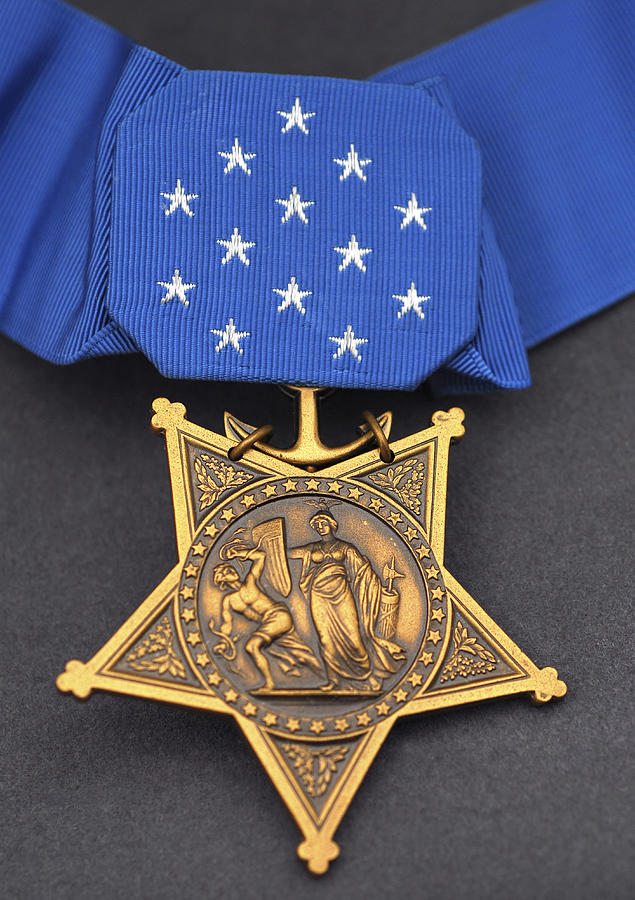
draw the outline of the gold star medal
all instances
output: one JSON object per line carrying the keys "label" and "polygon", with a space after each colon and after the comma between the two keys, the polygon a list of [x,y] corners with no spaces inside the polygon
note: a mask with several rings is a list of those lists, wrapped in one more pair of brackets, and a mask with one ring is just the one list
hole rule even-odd
{"label": "gold star medal", "polygon": [[71,659],[57,681],[59,689],[84,699],[96,688],[233,715],[304,834],[297,852],[314,874],[324,873],[340,851],[332,837],[374,757],[399,717],[526,691],[540,704],[567,692],[554,667],[539,669],[482,609],[444,566],[444,524],[449,445],[465,434],[461,409],[433,413],[431,427],[389,444],[391,414],[375,417],[367,412],[360,436],[345,447],[328,448],[319,440],[315,390],[301,388],[299,439],[286,451],[268,444],[271,426],[253,428],[226,414],[224,436],[188,422],[184,405],[156,399],[152,427],[166,436],[180,561],[96,655],[86,663]]}

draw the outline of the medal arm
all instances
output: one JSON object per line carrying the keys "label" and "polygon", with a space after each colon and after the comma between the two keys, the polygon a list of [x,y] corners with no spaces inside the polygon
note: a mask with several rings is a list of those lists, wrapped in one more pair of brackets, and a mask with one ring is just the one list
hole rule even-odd
{"label": "medal arm", "polygon": [[252,577],[255,581],[259,580],[263,573],[266,560],[266,553],[258,548],[254,548],[247,553],[247,557],[253,561],[247,578]]}

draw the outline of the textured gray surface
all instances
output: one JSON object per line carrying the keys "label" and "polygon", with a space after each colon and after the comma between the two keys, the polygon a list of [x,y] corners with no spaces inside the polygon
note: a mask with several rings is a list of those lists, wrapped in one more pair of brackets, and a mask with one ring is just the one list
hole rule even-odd
{"label": "textured gray surface", "polygon": [[[402,897],[627,898],[634,890],[629,831],[632,769],[632,481],[635,305],[626,301],[531,352],[534,387],[524,392],[434,402],[424,390],[414,394],[337,392],[324,407],[324,433],[333,442],[348,439],[362,409],[394,409],[396,437],[424,427],[435,407],[460,403],[467,412],[467,436],[450,454],[446,563],[489,613],[539,665],[555,665],[570,687],[566,699],[537,709],[520,697],[402,721],[392,732],[337,833],[343,855],[319,882],[294,858],[299,833],[234,723],[223,717],[100,693],[83,705],[57,693],[53,681],[68,657],[90,658],[176,560],[165,448],[149,428],[149,406],[155,395],[183,401],[195,421],[220,430],[224,407],[249,421],[275,420],[280,441],[292,435],[289,399],[271,387],[166,382],[140,357],[100,360],[56,369],[0,338],[0,515],[3,627],[0,635],[3,700],[2,755],[3,791],[1,893],[12,898],[330,897]],[[81,5],[154,48],[188,64],[362,76],[518,4],[455,2],[425,7],[418,2],[229,4],[83,1]],[[298,47],[288,51],[288,36],[298,35]]]}

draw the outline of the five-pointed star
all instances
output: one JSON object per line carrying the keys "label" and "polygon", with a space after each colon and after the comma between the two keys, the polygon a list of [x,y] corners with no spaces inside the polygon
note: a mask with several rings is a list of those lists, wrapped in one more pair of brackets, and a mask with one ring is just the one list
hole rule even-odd
{"label": "five-pointed star", "polygon": [[305,134],[309,133],[306,124],[306,120],[316,115],[316,112],[311,112],[303,113],[300,103],[299,97],[296,97],[293,107],[289,112],[278,110],[277,114],[287,119],[281,130],[284,133],[296,127]]}
{"label": "five-pointed star", "polygon": [[228,507],[223,510],[219,517],[228,523],[235,517],[235,514],[232,507]]}
{"label": "five-pointed star", "polygon": [[334,726],[337,731],[343,732],[347,730],[349,726],[348,720],[345,718],[339,718],[334,720]]}
{"label": "five-pointed star", "polygon": [[395,527],[401,520],[402,516],[394,511],[387,516],[387,520]]}
{"label": "five-pointed star", "polygon": [[217,244],[225,248],[227,252],[224,256],[221,263],[223,265],[227,264],[232,258],[237,257],[246,267],[251,264],[244,251],[256,247],[255,242],[247,241],[243,241],[242,237],[239,231],[238,227],[234,227],[231,237],[228,239],[218,239]]}
{"label": "five-pointed star", "polygon": [[192,546],[192,551],[193,555],[202,556],[204,555],[207,548],[207,545],[203,542],[200,541]]}
{"label": "five-pointed star", "polygon": [[382,506],[382,504],[379,498],[371,498],[369,501],[369,508],[373,509],[374,511],[379,512]]}
{"label": "five-pointed star", "polygon": [[182,590],[181,595],[182,599],[185,600],[192,599],[194,596],[194,591],[193,587],[189,586],[185,586]]}
{"label": "five-pointed star", "polygon": [[340,182],[346,179],[353,173],[362,181],[367,181],[366,176],[363,172],[363,168],[372,162],[371,158],[364,159],[360,159],[358,153],[355,149],[352,142],[346,158],[334,158],[333,162],[342,167],[342,171],[339,177]]}
{"label": "five-pointed star", "polygon": [[266,713],[263,717],[264,724],[270,727],[276,726],[278,721],[278,715],[271,713]]}
{"label": "five-pointed star", "polygon": [[429,566],[431,567],[426,568],[425,573],[426,571],[426,576],[430,579],[437,579],[439,574],[439,570],[433,566]]}
{"label": "five-pointed star", "polygon": [[356,716],[358,724],[363,726],[368,725],[372,721],[370,717],[366,711]]}
{"label": "five-pointed star", "polygon": [[334,251],[340,254],[343,258],[337,270],[340,272],[347,268],[353,262],[361,272],[366,272],[366,267],[363,261],[363,257],[373,252],[371,248],[366,248],[360,247],[355,234],[351,234],[347,247],[335,247]]}
{"label": "five-pointed star", "polygon": [[299,719],[295,718],[288,718],[287,720],[286,727],[289,731],[294,732],[300,729],[301,725]]}
{"label": "five-pointed star", "polygon": [[194,213],[189,206],[189,202],[194,199],[198,199],[198,194],[193,193],[187,194],[178,177],[177,178],[176,186],[173,192],[161,192],[161,196],[169,202],[169,207],[164,210],[166,216],[169,216],[179,208],[189,217],[193,217]]}
{"label": "five-pointed star", "polygon": [[234,703],[238,699],[239,695],[233,688],[229,688],[224,694],[225,699],[230,703]]}
{"label": "five-pointed star", "polygon": [[199,567],[191,563],[184,567],[184,570],[186,577],[191,578],[196,577]]}
{"label": "five-pointed star", "polygon": [[424,313],[421,307],[421,303],[430,300],[430,296],[421,296],[417,294],[414,280],[411,283],[406,295],[392,295],[393,299],[400,301],[403,304],[397,314],[398,319],[402,318],[407,312],[412,311],[422,320],[424,319]]}
{"label": "five-pointed star", "polygon": [[430,631],[428,639],[436,646],[441,639],[441,633],[437,630],[433,630],[435,631]]}
{"label": "five-pointed star", "polygon": [[222,679],[218,672],[214,671],[208,675],[208,683],[213,686],[217,686],[221,683]]}
{"label": "five-pointed star", "polygon": [[243,711],[245,715],[250,716],[254,716],[257,711],[258,707],[249,700],[243,707]]}
{"label": "five-pointed star", "polygon": [[240,344],[240,340],[250,336],[250,332],[236,330],[233,318],[230,318],[228,322],[223,329],[211,329],[210,333],[214,334],[220,338],[219,343],[214,347],[217,354],[230,345],[237,354],[242,355],[244,350]]}
{"label": "five-pointed star", "polygon": [[431,600],[441,600],[443,595],[443,591],[442,587],[438,586],[431,591]]}
{"label": "five-pointed star", "polygon": [[396,701],[400,703],[405,702],[408,696],[408,692],[402,688],[400,688],[396,691],[395,691],[393,696],[395,697]]}
{"label": "five-pointed star", "polygon": [[349,488],[348,494],[349,498],[351,498],[357,500],[360,498],[362,492],[361,491],[358,487],[351,487],[353,488]]}
{"label": "five-pointed star", "polygon": [[211,662],[210,658],[207,652],[205,651],[200,653],[196,657],[196,661],[199,666],[203,667],[207,665]]}
{"label": "five-pointed star", "polygon": [[325,730],[325,726],[321,720],[313,720],[309,728],[310,731],[316,734],[319,734]]}
{"label": "five-pointed star", "polygon": [[243,496],[240,502],[246,509],[250,508],[252,506],[256,504],[256,499],[254,494],[247,494]]}
{"label": "five-pointed star", "polygon": [[315,201],[303,201],[298,191],[297,186],[294,185],[288,199],[275,199],[276,203],[285,207],[285,213],[281,220],[284,223],[288,222],[296,214],[298,219],[308,226],[309,222],[304,211],[308,207],[315,205]]}
{"label": "five-pointed star", "polygon": [[262,493],[268,498],[276,494],[277,489],[276,485],[268,484],[262,488]]}
{"label": "five-pointed star", "polygon": [[204,531],[206,535],[212,538],[215,537],[219,530],[215,523],[211,523],[211,524],[205,527]]}
{"label": "five-pointed star", "polygon": [[170,282],[158,281],[157,285],[165,288],[167,292],[161,299],[161,303],[167,303],[176,297],[183,305],[187,307],[190,301],[186,298],[186,292],[196,287],[196,283],[187,283],[182,280],[179,269],[175,269],[172,278]]}
{"label": "five-pointed star", "polygon": [[308,479],[305,484],[307,490],[318,490],[320,483],[318,480],[314,479]]}
{"label": "five-pointed star", "polygon": [[342,487],[341,483],[335,481],[328,483],[328,490],[339,495],[339,493]]}
{"label": "five-pointed star", "polygon": [[384,701],[375,707],[379,715],[387,715],[390,710],[390,706]]}
{"label": "five-pointed star", "polygon": [[287,481],[283,483],[284,488],[286,493],[298,490],[297,489],[297,482],[291,479],[287,479]]}
{"label": "five-pointed star", "polygon": [[338,345],[337,351],[333,355],[333,359],[338,359],[348,351],[359,362],[361,362],[362,357],[357,348],[361,345],[368,343],[368,339],[356,338],[351,324],[348,324],[342,337],[330,336],[328,340]]}
{"label": "five-pointed star", "polygon": [[411,526],[409,526],[404,533],[404,536],[408,539],[406,540],[411,541],[417,536],[417,532],[416,529]]}
{"label": "five-pointed star", "polygon": [[237,166],[250,177],[251,169],[247,166],[247,162],[256,157],[255,153],[244,152],[239,142],[238,136],[236,137],[233,145],[231,151],[218,151],[218,155],[228,161],[223,170],[224,174],[228,174]]}
{"label": "five-pointed star", "polygon": [[422,684],[423,679],[422,675],[416,672],[414,672],[406,679],[414,688]]}
{"label": "five-pointed star", "polygon": [[425,557],[430,557],[430,549],[423,544],[418,548],[417,547],[415,551],[420,561]]}
{"label": "five-pointed star", "polygon": [[423,651],[422,652],[419,658],[420,660],[426,667],[432,663],[434,658],[433,654],[431,652]]}
{"label": "five-pointed star", "polygon": [[433,608],[431,615],[431,620],[435,620],[441,623],[445,615],[441,607],[437,608]]}
{"label": "five-pointed star", "polygon": [[413,222],[416,222],[424,231],[428,229],[423,217],[424,214],[431,211],[431,208],[423,208],[419,207],[415,193],[413,191],[406,207],[395,205],[393,208],[403,214],[404,217],[400,225],[400,229],[403,229]]}
{"label": "five-pointed star", "polygon": [[286,289],[275,288],[271,290],[283,298],[283,302],[277,307],[277,311],[281,312],[292,305],[303,315],[306,315],[306,310],[301,301],[306,297],[311,295],[312,291],[304,291],[300,290],[297,284],[295,276],[292,276]]}
{"label": "five-pointed star", "polygon": [[186,639],[189,644],[193,647],[200,643],[202,643],[199,631],[195,631],[193,632],[189,632]]}
{"label": "five-pointed star", "polygon": [[194,620],[195,616],[195,610],[188,608],[183,608],[182,613],[181,611],[181,616],[186,623]]}

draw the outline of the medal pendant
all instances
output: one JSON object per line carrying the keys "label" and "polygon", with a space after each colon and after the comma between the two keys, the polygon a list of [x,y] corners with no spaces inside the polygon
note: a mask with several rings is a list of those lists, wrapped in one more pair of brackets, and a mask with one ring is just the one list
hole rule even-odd
{"label": "medal pendant", "polygon": [[265,443],[271,428],[254,429],[226,414],[224,437],[187,421],[183,404],[155,400],[152,427],[166,435],[180,562],[89,662],[71,660],[56,682],[60,690],[84,699],[99,689],[185,705],[234,716],[305,836],[297,851],[312,873],[323,874],[340,851],[332,836],[383,741],[401,716],[526,691],[540,704],[567,692],[554,667],[538,669],[444,567],[444,519],[449,446],[465,433],[459,408],[433,414],[431,427],[389,445],[390,413],[376,419],[368,413],[361,435],[347,447],[329,449],[321,443],[317,428],[316,390],[301,388],[299,437],[292,449],[280,450]]}

